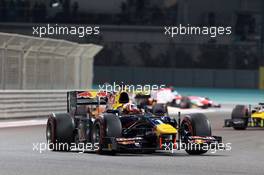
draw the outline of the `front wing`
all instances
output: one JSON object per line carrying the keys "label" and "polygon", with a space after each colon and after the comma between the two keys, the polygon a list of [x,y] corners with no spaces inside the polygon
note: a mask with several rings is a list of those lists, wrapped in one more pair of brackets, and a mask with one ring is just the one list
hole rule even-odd
{"label": "front wing", "polygon": [[168,150],[166,151],[175,150],[186,149],[186,145],[190,145],[194,147],[206,145],[210,145],[210,149],[217,149],[221,147],[222,147],[222,137],[216,136],[190,136],[187,138],[182,140],[178,140],[174,139],[169,142],[167,141],[163,141],[162,139],[158,138],[152,140],[152,141],[144,139],[143,137],[127,138],[121,138],[107,137],[103,139],[104,141],[102,147],[103,151],[111,151],[124,152],[137,151],[158,150]]}

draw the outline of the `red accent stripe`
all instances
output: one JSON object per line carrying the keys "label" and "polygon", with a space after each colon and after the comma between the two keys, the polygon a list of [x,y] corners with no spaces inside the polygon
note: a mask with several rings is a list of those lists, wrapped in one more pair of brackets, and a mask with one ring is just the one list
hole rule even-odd
{"label": "red accent stripe", "polygon": [[160,137],[159,141],[160,139],[160,149],[162,149],[162,138]]}
{"label": "red accent stripe", "polygon": [[176,149],[177,149],[176,138],[175,136],[174,140],[173,144],[174,144],[173,148]]}

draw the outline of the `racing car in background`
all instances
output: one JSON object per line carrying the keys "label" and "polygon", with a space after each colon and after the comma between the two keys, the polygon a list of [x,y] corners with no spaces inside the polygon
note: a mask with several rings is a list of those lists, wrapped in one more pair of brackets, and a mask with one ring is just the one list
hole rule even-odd
{"label": "racing car in background", "polygon": [[212,107],[219,108],[221,107],[221,104],[216,103],[207,97],[193,96],[188,96],[188,98],[189,98],[192,105],[198,107],[207,109],[205,108],[209,108]]}
{"label": "racing car in background", "polygon": [[161,108],[157,105],[154,107],[152,112],[144,111],[140,110],[130,103],[129,95],[125,92],[121,92],[116,95],[114,102],[117,102],[118,104],[107,105],[109,101],[109,94],[86,91],[72,91],[67,93],[67,113],[54,113],[50,115],[47,122],[46,131],[47,142],[53,145],[66,145],[67,149],[51,145],[50,149],[55,151],[66,150],[72,150],[67,145],[92,143],[92,150],[100,154],[122,152],[146,152],[151,153],[160,150],[180,149],[182,145],[177,143],[184,143],[191,146],[183,147],[188,154],[202,154],[207,152],[208,150],[203,149],[202,145],[213,145],[211,148],[217,147],[218,144],[222,142],[222,138],[217,136],[212,136],[210,123],[205,115],[201,114],[192,114],[181,117],[179,116],[178,120],[172,118],[161,112]]}
{"label": "racing car in background", "polygon": [[171,88],[164,88],[157,91],[152,91],[152,92],[148,94],[143,92],[140,92],[136,93],[134,98],[137,104],[142,107],[143,106],[151,106],[154,104],[164,104],[164,106],[179,107],[177,108],[186,109],[196,107],[202,108],[204,109],[212,107],[217,107],[217,108],[221,107],[221,105],[216,103],[207,97],[191,96],[183,96],[176,91],[175,89]]}
{"label": "racing car in background", "polygon": [[260,103],[256,106],[248,105],[250,106],[242,105],[236,105],[232,112],[231,117],[231,119],[226,119],[225,122],[224,126],[227,127],[232,127],[236,130],[244,130],[248,128],[249,127],[257,127],[264,128],[264,103]]}

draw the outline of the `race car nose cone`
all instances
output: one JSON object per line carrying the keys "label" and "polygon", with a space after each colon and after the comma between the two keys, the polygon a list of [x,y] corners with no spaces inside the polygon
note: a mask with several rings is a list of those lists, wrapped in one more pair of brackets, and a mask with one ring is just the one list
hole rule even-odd
{"label": "race car nose cone", "polygon": [[165,123],[157,125],[156,126],[156,130],[158,134],[158,135],[163,134],[176,134],[177,132],[177,130],[175,128],[168,124],[163,124]]}

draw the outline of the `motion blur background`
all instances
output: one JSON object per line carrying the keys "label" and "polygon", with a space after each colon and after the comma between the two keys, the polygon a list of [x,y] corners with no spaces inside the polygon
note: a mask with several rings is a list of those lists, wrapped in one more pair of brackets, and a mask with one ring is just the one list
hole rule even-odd
{"label": "motion blur background", "polygon": [[[261,68],[264,64],[263,54],[264,16],[264,1],[260,0],[155,0],[48,0],[0,0],[0,32],[13,33],[27,35],[32,35],[32,26],[40,26],[46,24],[62,24],[68,26],[100,26],[100,35],[81,38],[70,35],[60,35],[48,36],[58,39],[62,39],[81,44],[91,43],[103,46],[103,50],[94,57],[94,67],[93,84],[112,83],[113,81],[134,84],[154,83],[172,85],[179,87],[235,88],[257,89],[264,88],[264,72]],[[222,36],[214,38],[198,35],[178,36],[174,38],[164,36],[164,26],[176,26],[180,24],[194,26],[232,26],[232,35]],[[40,85],[26,86],[21,83],[16,85],[8,86],[6,81],[0,88],[5,89],[43,89],[50,88],[54,89],[71,88],[65,85],[51,86]],[[8,67],[9,73],[15,72],[19,76],[19,64],[15,64]],[[75,87],[84,87],[80,85]]]}

